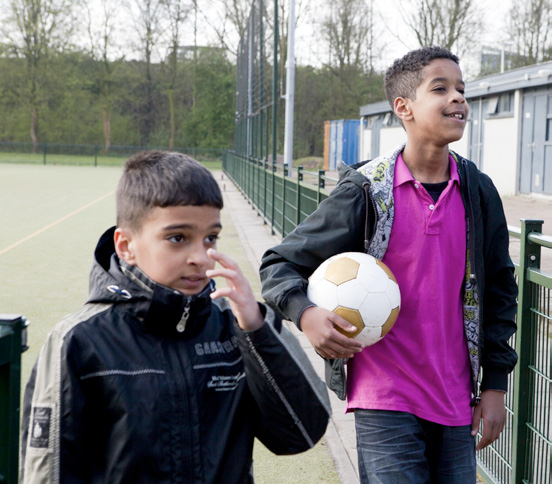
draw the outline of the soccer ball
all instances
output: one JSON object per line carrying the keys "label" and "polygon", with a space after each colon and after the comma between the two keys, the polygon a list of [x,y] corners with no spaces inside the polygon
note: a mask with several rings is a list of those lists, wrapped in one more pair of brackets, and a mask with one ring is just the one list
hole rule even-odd
{"label": "soccer ball", "polygon": [[342,317],[357,328],[356,332],[346,332],[337,327],[338,331],[361,342],[365,346],[371,345],[381,340],[392,328],[398,316],[400,309],[400,291],[395,278],[389,268],[379,260],[367,254],[358,252],[346,252],[334,256],[323,262],[310,277],[307,292],[308,297],[315,305],[329,310]]}

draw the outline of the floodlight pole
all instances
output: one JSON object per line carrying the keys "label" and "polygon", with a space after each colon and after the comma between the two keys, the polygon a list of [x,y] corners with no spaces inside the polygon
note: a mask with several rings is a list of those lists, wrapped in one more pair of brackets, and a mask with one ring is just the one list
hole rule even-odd
{"label": "floodlight pole", "polygon": [[294,114],[294,96],[295,74],[295,51],[294,47],[295,33],[295,0],[289,0],[288,42],[286,80],[286,90],[285,99],[286,101],[285,120],[284,155],[284,163],[290,168],[292,168],[293,162],[293,136]]}
{"label": "floodlight pole", "polygon": [[248,34],[248,66],[247,71],[248,75],[247,84],[247,128],[247,140],[246,142],[247,156],[253,156],[252,143],[252,122],[253,100],[253,86],[252,88],[253,80],[253,59],[254,55],[253,50],[254,24],[255,19],[254,18],[255,13],[254,4],[252,3],[251,15],[249,19]]}

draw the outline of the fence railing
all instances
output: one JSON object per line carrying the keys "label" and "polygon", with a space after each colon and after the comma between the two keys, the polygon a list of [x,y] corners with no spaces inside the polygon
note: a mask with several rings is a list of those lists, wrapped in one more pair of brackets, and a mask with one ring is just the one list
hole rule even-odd
{"label": "fence railing", "polygon": [[[113,145],[106,149],[103,145],[82,144],[78,145],[42,143],[35,145],[31,143],[0,142],[0,162],[7,163],[13,163],[73,165],[121,165],[126,158],[140,151],[155,149],[168,150],[168,146],[131,146]],[[170,150],[186,154],[201,162],[221,162],[223,150],[191,147],[175,147]]]}
{"label": "fence railing", "polygon": [[223,155],[223,170],[242,192],[258,213],[271,228],[272,232],[284,236],[288,234],[316,208],[320,202],[329,196],[330,191],[325,189],[327,185],[334,184],[337,180],[326,175],[324,170],[320,170],[316,173],[306,172],[301,168],[292,171],[280,164],[263,160],[250,158],[231,152],[226,151]]}
{"label": "fence railing", "polygon": [[[510,236],[520,240],[519,261],[514,263],[519,289],[517,321],[518,329],[510,343],[516,349],[519,359],[516,368],[509,377],[509,391],[506,397],[507,420],[505,428],[499,439],[490,446],[478,453],[478,472],[487,484],[550,484],[552,480],[552,307],[552,274],[541,269],[541,249],[552,249],[552,237],[542,234],[542,220],[521,220],[521,228],[509,227]],[[328,186],[336,183],[337,179],[327,176],[323,171],[308,173],[301,169],[289,170],[282,166],[262,160],[245,157],[232,152],[225,152],[223,156],[223,169],[257,211],[274,233],[285,236],[291,232],[295,226],[313,212],[321,201],[329,196]]]}

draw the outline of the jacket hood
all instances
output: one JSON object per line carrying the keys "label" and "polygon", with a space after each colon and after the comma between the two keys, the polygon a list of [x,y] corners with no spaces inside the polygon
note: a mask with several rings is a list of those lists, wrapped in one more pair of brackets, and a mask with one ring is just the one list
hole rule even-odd
{"label": "jacket hood", "polygon": [[178,337],[189,336],[201,328],[211,312],[212,304],[210,295],[215,286],[213,279],[198,295],[188,296],[173,289],[154,282],[136,266],[131,266],[120,260],[115,252],[114,239],[115,227],[111,227],[101,236],[95,250],[89,282],[89,297],[87,303],[127,305],[126,310],[136,315],[144,331],[164,336]]}
{"label": "jacket hood", "polygon": [[366,178],[357,171],[361,166],[365,165],[368,161],[361,162],[350,165],[348,165],[341,161],[337,166],[338,170],[338,175],[339,179],[338,184],[347,183],[353,183],[361,187],[366,183]]}
{"label": "jacket hood", "polygon": [[[338,166],[339,183],[351,182],[361,187],[365,185],[367,181],[364,171],[370,166],[374,166],[381,163],[393,165],[399,153],[403,151],[405,144],[401,144],[393,149],[371,160],[362,161],[351,165],[347,165],[341,161]],[[366,168],[366,164],[370,164]]]}

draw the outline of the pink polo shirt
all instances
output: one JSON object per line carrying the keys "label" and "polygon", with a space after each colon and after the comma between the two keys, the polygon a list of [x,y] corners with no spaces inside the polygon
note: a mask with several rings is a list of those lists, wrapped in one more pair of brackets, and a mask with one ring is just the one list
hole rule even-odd
{"label": "pink polo shirt", "polygon": [[451,180],[435,204],[423,186],[412,177],[401,156],[396,161],[393,189],[395,212],[388,248],[383,260],[395,275],[401,291],[401,311],[393,328],[383,340],[365,349],[348,362],[347,412],[355,408],[405,411],[432,422],[451,426],[471,424],[471,397],[470,366],[463,326],[462,295],[466,250],[466,223],[456,164],[450,157]]}

